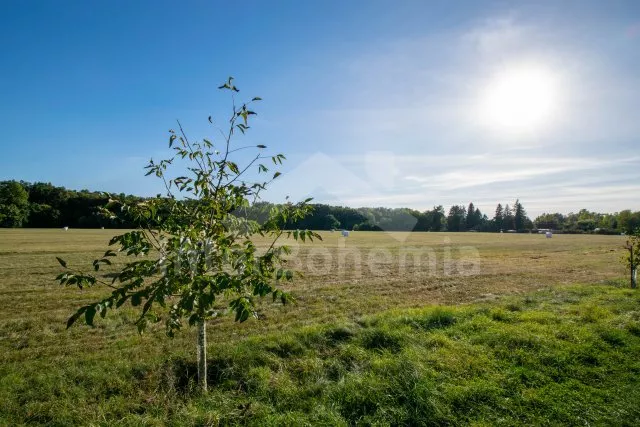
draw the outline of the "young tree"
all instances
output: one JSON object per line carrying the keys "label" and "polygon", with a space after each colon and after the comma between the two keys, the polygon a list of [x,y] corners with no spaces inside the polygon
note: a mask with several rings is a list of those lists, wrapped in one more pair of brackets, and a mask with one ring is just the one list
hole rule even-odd
{"label": "young tree", "polygon": [[638,265],[640,262],[640,229],[636,229],[633,235],[627,241],[624,247],[630,252],[623,257],[623,262],[625,262],[630,273],[630,285],[634,290],[637,286],[637,273]]}
{"label": "young tree", "polygon": [[[173,157],[157,162],[152,159],[146,167],[148,175],[154,175],[162,180],[166,189],[165,195],[141,201],[111,200],[103,212],[115,218],[114,211],[121,212],[140,226],[135,230],[113,237],[108,244],[117,246],[117,250],[108,250],[92,264],[96,273],[104,264],[111,265],[111,258],[119,254],[133,257],[108,284],[96,275],[68,268],[65,260],[57,259],[67,271],[56,277],[62,285],[74,285],[80,288],[101,284],[111,288],[111,293],[101,300],[81,307],[68,319],[67,328],[81,317],[91,326],[97,313],[104,318],[108,311],[119,307],[128,301],[134,306],[142,308],[136,323],[141,333],[149,321],[165,320],[166,333],[170,336],[183,327],[185,321],[190,325],[197,325],[198,383],[204,391],[207,387],[206,362],[206,320],[222,314],[224,301],[235,314],[235,321],[243,322],[252,316],[257,317],[255,298],[270,295],[284,304],[292,298],[278,286],[294,277],[293,271],[287,269],[284,256],[290,252],[289,247],[278,243],[283,236],[303,240],[321,237],[310,230],[283,231],[283,225],[303,218],[311,209],[308,199],[300,203],[272,207],[267,220],[261,224],[232,213],[248,207],[280,172],[271,173],[263,159],[276,166],[282,163],[284,155],[266,156],[262,154],[265,145],[235,146],[231,142],[238,133],[244,134],[249,128],[249,119],[256,113],[249,108],[259,97],[237,106],[235,100],[236,87],[231,78],[219,88],[231,92],[234,107],[225,130],[218,128],[223,138],[214,143],[206,139],[199,142],[190,142],[178,121],[178,131],[170,131],[169,146],[175,152]],[[170,178],[167,170],[175,163],[187,162],[186,175]],[[233,160],[234,153],[255,151],[242,167]],[[271,243],[260,250],[253,241],[254,236],[268,236]],[[256,178],[250,180],[248,171],[255,168]],[[261,181],[260,174],[271,174]]]}

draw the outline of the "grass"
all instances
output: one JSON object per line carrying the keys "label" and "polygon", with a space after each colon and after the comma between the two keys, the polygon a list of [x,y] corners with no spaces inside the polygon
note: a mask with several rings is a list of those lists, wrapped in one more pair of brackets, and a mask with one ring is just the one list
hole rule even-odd
{"label": "grass", "polygon": [[[342,249],[336,236],[327,233],[321,247],[329,253],[333,272],[313,264],[322,254],[305,249],[296,260],[307,273],[291,290],[298,299],[297,305],[284,309],[264,303],[261,321],[236,326],[228,317],[210,323],[210,392],[202,396],[195,391],[195,332],[189,329],[170,341],[159,327],[140,337],[130,324],[136,313],[127,308],[97,323],[95,328],[77,327],[64,331],[65,318],[81,303],[94,299],[104,291],[61,289],[50,280],[58,270],[54,256],[62,254],[71,263],[87,266],[111,235],[111,231],[0,230],[0,424],[95,425],[258,425],[575,424],[638,425],[638,378],[640,346],[640,296],[615,279],[625,274],[618,262],[622,240],[615,236],[541,236],[415,233],[409,236],[354,232]],[[432,247],[438,261],[449,251],[456,260],[463,245],[476,247],[480,255],[480,269],[471,275],[445,275],[443,269],[422,273],[417,265],[398,268],[398,253]],[[351,248],[385,248],[392,255],[373,267],[339,269],[339,254]]]}

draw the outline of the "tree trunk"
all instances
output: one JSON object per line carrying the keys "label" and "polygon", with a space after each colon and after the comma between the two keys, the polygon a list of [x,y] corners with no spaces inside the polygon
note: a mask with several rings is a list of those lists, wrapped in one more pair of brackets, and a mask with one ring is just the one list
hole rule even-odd
{"label": "tree trunk", "polygon": [[634,259],[634,249],[635,249],[633,244],[631,244],[630,247],[630,254],[629,258],[630,264],[630,274],[631,288],[635,289],[637,287],[636,276],[636,267],[637,269],[636,262],[637,260]]}
{"label": "tree trunk", "polygon": [[206,325],[205,321],[198,323],[197,349],[198,369],[198,384],[201,390],[202,391],[207,392],[207,375],[206,336]]}

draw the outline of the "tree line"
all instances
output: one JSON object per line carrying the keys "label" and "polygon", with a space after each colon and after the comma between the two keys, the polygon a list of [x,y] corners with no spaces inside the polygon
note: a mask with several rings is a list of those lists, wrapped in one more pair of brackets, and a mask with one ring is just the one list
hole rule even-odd
{"label": "tree line", "polygon": [[[24,227],[37,228],[74,227],[81,228],[118,227],[127,228],[133,226],[133,223],[116,224],[99,214],[99,208],[106,205],[109,199],[108,195],[104,193],[86,190],[77,191],[55,186],[50,183],[31,183],[20,181],[1,181],[0,186],[0,227]],[[121,194],[120,198],[132,201],[143,198]]]}
{"label": "tree line", "polygon": [[[559,213],[544,213],[531,221],[520,201],[516,200],[512,205],[499,203],[490,218],[472,203],[468,205],[452,205],[448,211],[441,205],[423,211],[407,208],[364,207],[360,208],[314,204],[313,213],[302,219],[287,223],[285,227],[318,230],[342,229],[368,231],[468,231],[491,232],[508,231],[525,232],[537,229],[550,229],[567,233],[630,233],[640,226],[640,213],[627,210],[611,214],[591,212],[585,209],[567,215]],[[137,226],[134,220],[125,220],[115,222],[100,214],[100,208],[107,204],[109,197],[106,193],[84,190],[70,190],[47,183],[31,183],[20,181],[1,181],[0,186],[0,227],[21,227],[44,228],[67,227],[86,228],[129,228]],[[238,216],[245,216],[260,222],[266,221],[274,204],[260,201],[237,212]],[[144,198],[130,195],[120,194],[118,199],[133,202]]]}
{"label": "tree line", "polygon": [[536,218],[535,222],[536,228],[558,230],[568,233],[584,233],[617,234],[623,232],[627,234],[631,234],[636,230],[640,228],[640,211],[623,210],[614,214],[593,212],[583,209],[576,213],[570,213],[566,215],[559,213],[544,213]]}

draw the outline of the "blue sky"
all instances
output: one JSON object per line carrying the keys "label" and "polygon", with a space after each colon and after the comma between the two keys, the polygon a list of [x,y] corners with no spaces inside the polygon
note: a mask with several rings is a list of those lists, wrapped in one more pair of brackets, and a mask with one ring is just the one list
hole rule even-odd
{"label": "blue sky", "polygon": [[[518,197],[531,215],[552,211],[640,209],[640,2],[602,1],[523,2],[503,1],[323,1],[168,2],[4,1],[0,7],[0,116],[2,132],[0,178],[45,181],[68,187],[151,195],[160,190],[158,183],[142,174],[146,160],[166,155],[167,132],[179,118],[192,138],[214,137],[206,117],[222,117],[229,100],[215,89],[229,75],[234,75],[243,95],[264,98],[248,141],[265,144],[289,158],[281,180],[266,196],[273,201],[314,195],[317,201],[355,206],[407,206],[423,210],[437,204],[474,203],[489,214],[498,202],[511,203]],[[545,70],[553,107],[540,122],[522,129],[487,124],[483,101],[516,69]]]}

